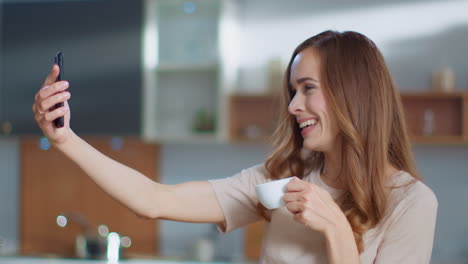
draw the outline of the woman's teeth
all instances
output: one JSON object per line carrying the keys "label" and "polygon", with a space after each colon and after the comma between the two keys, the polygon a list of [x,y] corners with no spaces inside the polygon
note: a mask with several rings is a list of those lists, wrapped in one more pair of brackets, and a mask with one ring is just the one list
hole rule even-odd
{"label": "woman's teeth", "polygon": [[315,125],[317,122],[317,120],[313,119],[309,120],[308,120],[300,123],[299,125],[302,130],[304,128],[311,125]]}

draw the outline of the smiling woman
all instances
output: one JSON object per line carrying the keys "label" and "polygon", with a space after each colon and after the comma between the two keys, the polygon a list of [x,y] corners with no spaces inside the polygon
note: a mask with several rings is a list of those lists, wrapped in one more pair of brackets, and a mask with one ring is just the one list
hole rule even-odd
{"label": "smiling woman", "polygon": [[289,105],[289,111],[291,115],[296,117],[296,121],[299,125],[304,141],[304,146],[308,149],[324,152],[328,152],[334,150],[329,148],[337,148],[331,143],[340,144],[337,139],[338,131],[336,120],[332,112],[329,112],[324,93],[319,81],[321,73],[320,55],[316,49],[306,49],[295,57],[290,69],[290,88],[291,92],[294,96]]}
{"label": "smiling woman", "polygon": [[[374,43],[363,35],[355,32],[339,32],[327,31],[307,39],[295,49],[288,66],[279,109],[280,120],[273,152],[264,164],[249,168],[230,178],[168,185],[159,183],[101,153],[78,136],[70,127],[71,108],[49,111],[50,107],[61,101],[68,107],[68,96],[62,96],[67,85],[63,82],[55,82],[59,67],[54,67],[36,95],[32,109],[37,123],[53,146],[74,162],[103,190],[137,214],[145,218],[167,219],[176,221],[216,223],[224,233],[263,219],[268,221],[263,238],[261,263],[430,263],[437,208],[437,199],[431,190],[423,183],[414,166],[400,98],[381,54]],[[293,177],[281,192],[284,206],[268,210],[260,205],[255,189],[256,185],[287,177]],[[64,116],[65,124],[64,128],[56,128],[51,121],[60,116]]]}
{"label": "smiling woman", "polygon": [[[408,263],[428,263],[431,255],[437,205],[437,201],[432,191],[422,183],[414,165],[404,119],[400,97],[382,56],[374,43],[363,35],[355,32],[339,32],[326,31],[303,42],[294,52],[287,70],[282,99],[280,126],[276,134],[276,150],[266,162],[267,175],[274,180],[296,174],[302,180],[317,184],[291,187],[292,195],[284,195],[289,202],[288,208],[299,222],[325,236],[329,261],[339,262],[346,256],[356,256],[359,251],[362,264],[376,261]],[[343,220],[331,220],[333,214],[327,215],[327,208],[333,212],[338,205],[346,219],[344,224],[353,230],[355,245],[348,240],[346,228],[330,233],[316,218],[330,219],[333,226],[343,226]],[[403,239],[402,234],[424,234],[418,239]],[[311,249],[310,257],[324,258],[318,249]],[[303,239],[291,235],[289,243],[305,243]],[[268,245],[275,246],[274,236],[264,242]],[[324,188],[334,201],[320,195]],[[322,240],[311,233],[308,242]],[[328,206],[322,208],[315,203],[318,198]],[[267,218],[274,224],[275,212]],[[396,240],[389,244],[390,237]],[[418,224],[425,220],[425,225]],[[412,251],[407,250],[409,244]],[[288,105],[289,112],[285,111]]]}

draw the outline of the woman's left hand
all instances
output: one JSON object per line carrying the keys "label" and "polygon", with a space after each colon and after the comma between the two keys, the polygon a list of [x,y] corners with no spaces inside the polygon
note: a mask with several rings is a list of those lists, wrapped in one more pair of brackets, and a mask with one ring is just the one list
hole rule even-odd
{"label": "woman's left hand", "polygon": [[312,229],[322,233],[327,241],[327,248],[329,263],[360,263],[359,254],[355,241],[351,227],[345,215],[327,191],[313,184],[294,177],[286,186],[287,191],[283,198],[289,211],[294,215],[294,219],[299,222]]}
{"label": "woman's left hand", "polygon": [[312,229],[320,232],[324,234],[331,229],[349,224],[344,214],[327,191],[313,184],[294,177],[286,186],[286,192],[283,197],[286,204],[287,209],[294,215],[294,219]]}

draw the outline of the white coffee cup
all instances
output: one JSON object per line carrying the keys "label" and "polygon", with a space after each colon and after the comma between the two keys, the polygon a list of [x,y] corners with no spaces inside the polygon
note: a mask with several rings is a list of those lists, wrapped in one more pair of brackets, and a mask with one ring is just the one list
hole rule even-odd
{"label": "white coffee cup", "polygon": [[256,185],[256,191],[258,199],[267,209],[276,209],[281,207],[285,205],[283,200],[283,196],[286,191],[286,186],[293,177],[289,177],[279,180],[277,180],[261,184]]}

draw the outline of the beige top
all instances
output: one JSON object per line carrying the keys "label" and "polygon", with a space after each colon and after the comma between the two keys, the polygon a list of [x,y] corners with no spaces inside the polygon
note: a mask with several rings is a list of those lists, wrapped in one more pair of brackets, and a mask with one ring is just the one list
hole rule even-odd
{"label": "beige top", "polygon": [[[387,212],[381,222],[376,227],[364,233],[364,240],[365,250],[360,254],[361,264],[374,263],[429,263],[432,250],[438,203],[434,194],[426,185],[418,181],[416,183],[403,187],[393,189],[390,195]],[[302,224],[294,221],[293,215],[284,207],[271,211],[271,222],[266,224],[263,239],[260,263],[288,263],[303,264],[328,263],[325,241],[323,235],[306,227]],[[219,226],[221,232],[227,232],[262,219],[256,209],[258,201],[255,191],[255,185],[269,181],[266,177],[266,171],[262,164],[245,170],[229,178],[209,181],[213,187],[227,223]],[[340,195],[340,190],[334,189],[325,184],[321,179],[319,174],[316,170],[303,179],[319,186],[326,190],[336,199]],[[395,186],[400,186],[414,178],[402,170],[392,176]]]}

